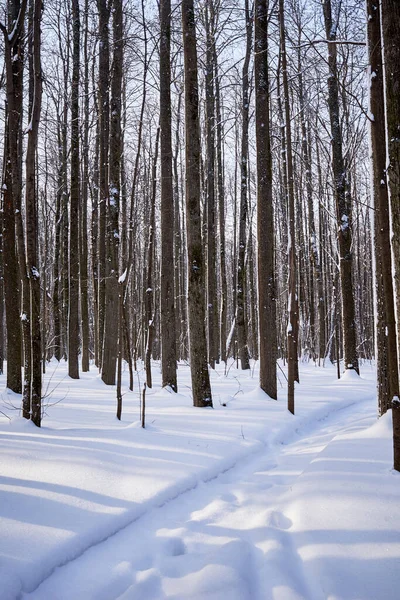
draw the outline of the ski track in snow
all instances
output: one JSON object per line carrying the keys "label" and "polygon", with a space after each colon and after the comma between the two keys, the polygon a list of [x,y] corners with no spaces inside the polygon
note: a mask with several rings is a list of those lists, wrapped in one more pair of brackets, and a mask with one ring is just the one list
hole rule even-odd
{"label": "ski track in snow", "polygon": [[311,463],[343,429],[371,425],[371,418],[366,419],[360,402],[347,403],[309,423],[305,423],[290,435],[287,443],[277,442],[258,449],[221,473],[182,492],[159,507],[153,508],[108,538],[91,547],[69,562],[57,568],[32,593],[24,593],[19,597],[28,600],[160,600],[164,598],[202,600],[319,600],[325,597],[307,578],[291,532],[292,522],[285,512],[285,505],[298,478]]}

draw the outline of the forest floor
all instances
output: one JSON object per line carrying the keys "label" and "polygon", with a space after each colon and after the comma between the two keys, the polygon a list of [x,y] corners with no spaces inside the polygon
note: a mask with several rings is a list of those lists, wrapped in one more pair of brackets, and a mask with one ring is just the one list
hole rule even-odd
{"label": "forest floor", "polygon": [[19,416],[20,398],[5,389],[5,376],[0,376],[0,600],[65,600],[398,600],[400,585],[400,474],[392,470],[391,415],[376,419],[376,394],[373,365],[363,364],[361,378],[347,373],[339,382],[334,368],[301,364],[301,384],[296,386],[296,417],[287,413],[285,377],[279,370],[279,401],[272,401],[257,388],[257,368],[243,373],[231,365],[226,376],[222,364],[211,374],[215,410],[191,407],[189,366],[179,366],[179,395],[160,388],[159,364],[153,366],[154,387],[147,392],[146,429],[139,427],[140,395],[144,372],[138,372],[134,391],[124,394],[122,422],[115,420],[115,388],[104,386],[94,368],[77,382],[68,378],[65,364],[50,363],[45,379],[45,416],[40,430]]}

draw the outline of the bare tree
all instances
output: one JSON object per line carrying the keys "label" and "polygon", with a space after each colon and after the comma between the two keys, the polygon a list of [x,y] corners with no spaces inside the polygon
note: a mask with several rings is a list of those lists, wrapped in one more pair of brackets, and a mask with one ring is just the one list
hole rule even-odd
{"label": "bare tree", "polygon": [[107,225],[106,232],[105,302],[102,376],[104,383],[114,385],[116,378],[116,366],[118,346],[119,318],[119,307],[118,298],[121,291],[118,284],[119,254],[119,242],[120,238],[119,229],[121,162],[122,149],[121,118],[122,94],[123,44],[123,23],[122,0],[114,0],[112,8],[113,34],[113,56],[111,86],[111,117],[109,147],[109,191],[106,206]]}
{"label": "bare tree", "polygon": [[[36,426],[40,427],[41,422],[42,375],[41,362],[42,357],[41,346],[41,328],[40,324],[41,312],[41,302],[38,242],[38,210],[36,157],[37,153],[39,120],[41,111],[42,89],[41,56],[41,22],[42,4],[41,0],[31,0],[29,11],[29,41],[28,45],[29,53],[29,113],[28,138],[26,156],[26,193],[25,197],[27,270],[29,279],[30,299],[30,343],[29,356],[31,363],[30,404],[31,419]],[[25,348],[25,353],[29,349]]]}
{"label": "bare tree", "polygon": [[7,387],[16,393],[21,393],[22,389],[21,366],[21,354],[22,340],[20,318],[21,283],[19,275],[18,262],[15,241],[15,214],[13,198],[12,170],[9,149],[9,141],[8,112],[7,110],[3,165],[3,181],[2,188],[3,192],[2,213],[2,243],[4,290],[7,336],[6,342],[7,350]]}
{"label": "bare tree", "polygon": [[177,368],[174,295],[174,237],[175,229],[172,166],[171,97],[171,5],[170,0],[161,0],[160,5],[160,88],[161,172],[161,290],[160,305],[162,385],[170,387],[173,391],[177,392]]}
{"label": "bare tree", "polygon": [[[387,151],[389,162],[387,170],[388,174],[393,235],[392,242],[396,281],[397,324],[398,342],[400,329],[399,325],[400,305],[400,183],[400,134],[399,130],[400,118],[400,52],[399,39],[400,17],[400,4],[394,0],[382,0],[381,5],[382,33],[385,69],[385,84],[387,139]],[[393,413],[394,468],[400,472],[400,401],[397,395],[393,399],[392,405]],[[393,361],[393,354],[389,359]]]}
{"label": "bare tree", "polygon": [[215,118],[214,65],[213,58],[215,42],[215,13],[213,0],[206,0],[205,11],[206,45],[205,90],[206,116],[206,187],[207,253],[207,308],[208,340],[208,358],[210,366],[215,369],[215,363],[219,360],[218,345],[218,335],[219,331],[218,316],[217,286],[216,251],[216,218],[217,214],[215,196],[215,128],[216,122]]}
{"label": "bare tree", "polygon": [[296,254],[294,177],[293,164],[291,126],[289,100],[289,86],[288,82],[284,14],[284,0],[279,0],[279,11],[282,77],[283,81],[286,153],[288,215],[288,261],[289,265],[288,292],[288,316],[287,337],[288,359],[288,410],[294,415],[294,395],[295,381],[298,381],[298,314],[297,281]]}
{"label": "bare tree", "polygon": [[148,388],[152,388],[151,361],[155,331],[155,295],[154,290],[155,286],[154,267],[154,260],[156,241],[156,224],[155,219],[156,203],[157,171],[158,151],[160,132],[160,127],[158,127],[156,136],[154,154],[152,163],[151,178],[150,211],[148,227],[147,262],[147,272],[144,280],[145,286],[145,324],[147,332],[146,339],[145,361],[146,383]]}
{"label": "bare tree", "polygon": [[399,395],[398,367],[395,312],[393,287],[390,236],[389,203],[386,169],[386,134],[384,104],[384,79],[382,55],[380,15],[380,7],[377,0],[367,0],[367,22],[370,75],[370,110],[373,117],[370,121],[371,137],[371,145],[372,175],[375,212],[375,250],[377,321],[378,399],[379,413],[383,414],[390,408],[393,397]]}
{"label": "bare tree", "polygon": [[71,174],[70,197],[70,223],[69,246],[69,273],[68,282],[69,286],[68,311],[68,373],[71,378],[79,379],[79,246],[79,224],[80,202],[80,146],[79,97],[80,69],[80,15],[79,0],[72,0],[73,54],[71,106]]}
{"label": "bare tree", "polygon": [[240,162],[240,197],[238,253],[237,278],[236,301],[236,325],[238,344],[238,350],[242,370],[250,369],[247,326],[245,309],[246,287],[246,251],[248,212],[248,174],[249,140],[250,86],[250,71],[249,67],[252,45],[252,16],[248,0],[245,0],[246,51],[242,71],[242,132]]}
{"label": "bare tree", "polygon": [[323,7],[326,36],[328,43],[328,64],[329,68],[328,87],[328,106],[330,119],[332,146],[332,166],[333,170],[337,225],[337,230],[340,264],[340,278],[342,297],[342,328],[344,352],[344,363],[345,369],[353,369],[359,372],[356,338],[355,308],[352,275],[352,260],[353,256],[352,239],[352,205],[351,192],[347,175],[347,171],[343,155],[341,121],[339,98],[339,94],[336,35],[338,24],[334,22],[332,17],[331,0],[323,0]]}
{"label": "bare tree", "polygon": [[258,286],[259,308],[260,372],[260,388],[273,399],[277,399],[276,361],[277,357],[277,339],[275,281],[274,248],[274,224],[272,190],[272,161],[270,141],[269,110],[269,99],[268,36],[268,5],[266,0],[255,0],[255,43],[254,47],[255,77],[256,131],[257,157],[257,229],[258,251]]}
{"label": "bare tree", "polygon": [[84,66],[84,80],[83,84],[84,98],[84,124],[83,129],[82,152],[83,169],[82,170],[82,200],[80,204],[80,214],[79,218],[80,232],[80,267],[79,271],[80,275],[80,303],[82,327],[82,344],[81,348],[82,366],[82,372],[89,372],[89,345],[90,341],[89,320],[89,301],[88,278],[88,237],[87,233],[88,227],[87,215],[89,184],[89,129],[90,107],[89,82],[90,67],[88,47],[89,27],[89,0],[85,0],[84,9]]}
{"label": "bare tree", "polygon": [[205,326],[204,285],[205,281],[204,262],[201,233],[200,198],[200,144],[197,53],[196,43],[195,20],[193,0],[182,0],[182,9],[183,39],[185,83],[185,182],[188,266],[188,305],[190,356],[193,400],[194,406],[203,407],[212,406],[211,390],[207,360],[207,346]]}
{"label": "bare tree", "polygon": [[[18,277],[21,283],[22,302],[17,311],[23,315],[22,320],[24,344],[24,355],[23,416],[29,420],[31,411],[30,400],[30,361],[27,357],[30,349],[30,334],[29,315],[30,311],[29,294],[29,285],[26,269],[26,258],[24,232],[21,210],[22,182],[22,129],[23,95],[24,34],[24,24],[27,6],[27,0],[9,0],[8,5],[9,32],[5,25],[1,22],[1,29],[4,35],[7,102],[7,150],[9,170],[6,171],[9,184],[7,191],[13,197],[6,195],[5,200],[8,204],[7,208],[13,211],[15,221],[13,227],[11,216],[7,224],[11,241],[14,232],[16,239]],[[17,360],[15,368],[13,385],[18,385],[18,351],[15,347],[11,352],[11,357]],[[18,332],[13,342],[18,341]],[[6,303],[8,292],[12,293],[11,289],[6,292]],[[7,259],[6,268],[10,266]],[[12,312],[9,307],[9,318]],[[15,328],[11,325],[11,331]]]}
{"label": "bare tree", "polygon": [[99,19],[99,36],[100,40],[99,49],[98,97],[99,127],[99,190],[100,196],[99,200],[98,259],[98,341],[99,363],[102,369],[102,378],[105,383],[112,385],[115,381],[115,370],[109,372],[108,368],[103,369],[103,355],[104,329],[106,302],[106,280],[108,273],[106,269],[106,249],[108,244],[104,243],[107,235],[107,209],[109,205],[109,133],[110,129],[109,108],[110,104],[109,97],[110,56],[109,35],[109,23],[111,4],[109,0],[97,0]]}

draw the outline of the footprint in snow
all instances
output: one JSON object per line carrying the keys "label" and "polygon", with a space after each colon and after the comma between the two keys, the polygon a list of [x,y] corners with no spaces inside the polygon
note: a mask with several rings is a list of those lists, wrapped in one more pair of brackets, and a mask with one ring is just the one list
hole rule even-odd
{"label": "footprint in snow", "polygon": [[167,556],[177,557],[186,554],[186,547],[183,541],[180,537],[170,537],[166,538],[162,541],[160,554]]}
{"label": "footprint in snow", "polygon": [[289,529],[293,524],[291,520],[279,511],[273,511],[269,514],[268,521],[268,525],[269,525],[278,529],[285,530]]}

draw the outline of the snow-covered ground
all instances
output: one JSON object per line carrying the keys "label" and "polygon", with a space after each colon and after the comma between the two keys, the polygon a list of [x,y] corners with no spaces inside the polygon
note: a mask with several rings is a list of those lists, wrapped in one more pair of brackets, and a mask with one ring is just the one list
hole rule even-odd
{"label": "snow-covered ground", "polygon": [[363,365],[362,377],[347,375],[337,382],[335,369],[301,365],[301,384],[296,387],[296,417],[286,411],[285,380],[280,370],[279,401],[271,401],[257,389],[257,369],[243,373],[231,366],[226,377],[222,365],[211,375],[215,410],[191,407],[189,367],[179,366],[179,395],[160,389],[159,366],[154,365],[154,388],[147,392],[146,430],[139,424],[139,391],[144,372],[138,373],[134,392],[123,395],[123,421],[116,421],[115,389],[103,385],[94,369],[76,382],[67,377],[65,364],[50,364],[46,378],[46,416],[40,430],[18,416],[19,398],[5,390],[5,377],[1,376],[0,425],[0,600],[54,600],[195,600],[397,600],[400,596],[400,475],[393,471],[390,413],[377,422],[373,366]]}

